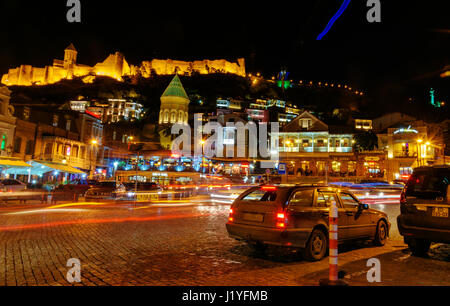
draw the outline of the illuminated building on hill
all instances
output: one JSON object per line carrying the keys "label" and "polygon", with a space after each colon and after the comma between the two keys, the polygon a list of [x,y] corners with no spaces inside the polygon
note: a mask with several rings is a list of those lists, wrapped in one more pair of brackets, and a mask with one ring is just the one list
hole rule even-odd
{"label": "illuminated building on hill", "polygon": [[64,50],[64,60],[54,59],[52,66],[46,66],[42,68],[34,67],[31,65],[22,65],[16,68],[9,69],[8,73],[4,74],[1,79],[1,83],[10,86],[17,85],[21,86],[40,85],[45,85],[55,83],[65,79],[72,79],[75,77],[81,77],[84,82],[89,83],[93,81],[96,76],[106,76],[121,81],[124,76],[135,76],[140,75],[147,78],[153,74],[160,75],[168,75],[176,73],[182,75],[190,75],[195,72],[200,74],[219,73],[229,73],[245,77],[245,59],[239,58],[236,63],[230,62],[223,59],[215,60],[207,60],[187,62],[168,59],[163,60],[159,59],[154,59],[150,61],[143,61],[140,66],[129,65],[125,59],[124,55],[119,52],[110,55],[102,62],[98,63],[92,67],[90,66],[77,63],[77,58],[78,52],[72,43]]}

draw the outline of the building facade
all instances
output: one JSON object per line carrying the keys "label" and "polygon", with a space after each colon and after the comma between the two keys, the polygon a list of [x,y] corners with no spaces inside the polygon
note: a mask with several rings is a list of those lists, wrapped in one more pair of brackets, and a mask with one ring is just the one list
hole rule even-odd
{"label": "building facade", "polygon": [[10,90],[5,86],[0,86],[0,156],[11,156],[13,149],[13,145],[14,135],[16,124],[16,119],[14,116],[14,107],[10,103]]}

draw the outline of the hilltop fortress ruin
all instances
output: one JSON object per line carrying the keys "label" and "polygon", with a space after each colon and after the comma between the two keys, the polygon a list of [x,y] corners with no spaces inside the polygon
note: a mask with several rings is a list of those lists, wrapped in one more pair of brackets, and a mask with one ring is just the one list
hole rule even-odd
{"label": "hilltop fortress ruin", "polygon": [[230,62],[223,59],[215,60],[192,61],[192,62],[167,59],[166,60],[154,59],[150,61],[143,61],[140,66],[129,65],[120,51],[109,55],[104,61],[93,66],[93,67],[77,63],[77,51],[72,43],[64,50],[64,60],[54,59],[52,66],[46,66],[43,68],[39,68],[28,65],[21,65],[20,67],[9,69],[8,73],[3,75],[1,79],[1,83],[8,86],[17,85],[23,86],[52,84],[64,79],[71,79],[75,77],[81,77],[85,83],[92,82],[96,76],[107,76],[122,81],[122,77],[127,76],[135,76],[140,75],[148,79],[152,74],[161,75],[170,75],[176,73],[180,75],[190,75],[195,72],[200,74],[219,73],[227,73],[245,76],[245,62],[244,58],[237,59],[237,62]]}

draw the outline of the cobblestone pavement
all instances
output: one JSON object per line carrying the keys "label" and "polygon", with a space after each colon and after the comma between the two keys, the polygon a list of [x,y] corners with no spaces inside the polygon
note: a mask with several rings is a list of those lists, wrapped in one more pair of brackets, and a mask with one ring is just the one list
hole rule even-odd
{"label": "cobblestone pavement", "polygon": [[[229,205],[212,204],[158,205],[126,205],[79,203],[75,205],[0,205],[0,285],[72,285],[65,278],[70,267],[65,266],[69,258],[78,258],[81,262],[81,282],[74,285],[317,285],[320,278],[327,277],[328,259],[313,263],[302,260],[299,255],[271,248],[265,255],[257,255],[245,244],[228,238],[224,224],[227,218]],[[412,258],[409,251],[400,239],[389,240],[385,247],[374,247],[367,243],[340,247],[339,265],[346,273],[346,280],[352,285],[368,285],[365,274],[369,269],[366,265],[367,259],[374,257],[380,259],[382,267],[382,282],[374,285],[450,285],[450,247],[445,245],[434,245],[429,258]]]}

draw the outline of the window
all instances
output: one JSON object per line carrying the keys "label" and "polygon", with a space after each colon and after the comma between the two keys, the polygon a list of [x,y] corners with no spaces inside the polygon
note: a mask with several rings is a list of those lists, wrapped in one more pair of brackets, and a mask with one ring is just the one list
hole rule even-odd
{"label": "window", "polygon": [[248,194],[241,199],[244,201],[273,201],[275,200],[277,195],[276,192],[277,191],[267,191],[260,189],[256,189]]}
{"label": "window", "polygon": [[335,139],[335,147],[340,147],[341,146],[341,142],[340,139]]}
{"label": "window", "polygon": [[309,129],[311,125],[312,121],[311,119],[304,119],[300,120],[301,127],[307,129]]}
{"label": "window", "polygon": [[33,154],[33,148],[34,144],[33,140],[28,140],[26,143],[25,154],[27,154],[28,155]]}
{"label": "window", "polygon": [[14,143],[14,153],[20,153],[21,149],[21,145],[22,141],[21,137],[16,137]]}
{"label": "window", "polygon": [[29,120],[30,116],[30,108],[28,107],[24,107],[23,112],[23,119],[25,120]]}
{"label": "window", "polygon": [[317,199],[316,206],[321,207],[330,207],[333,202],[337,204],[338,204],[337,200],[336,199],[336,195],[331,193],[327,193],[319,192],[318,195]]}
{"label": "window", "polygon": [[312,190],[300,190],[295,192],[291,198],[289,204],[291,206],[300,206],[307,207],[312,206],[313,200],[313,194],[314,190],[310,189]]}
{"label": "window", "polygon": [[53,115],[53,126],[56,127],[58,126],[58,122],[59,118],[58,115]]}
{"label": "window", "polygon": [[309,140],[310,139],[303,139],[302,142],[302,146],[305,147],[310,147]]}
{"label": "window", "polygon": [[446,193],[447,187],[450,182],[450,171],[444,168],[442,169],[435,169],[420,171],[416,171],[410,178],[407,184],[406,189],[406,196],[411,196],[416,197],[422,199],[436,199],[436,197],[446,197]]}
{"label": "window", "polygon": [[317,139],[317,146],[320,147],[324,147],[325,146],[324,141],[323,139],[319,139],[318,141]]}
{"label": "window", "polygon": [[340,172],[341,170],[341,162],[333,161],[332,164],[332,170],[335,172]]}
{"label": "window", "polygon": [[348,172],[351,173],[356,172],[356,162],[352,161],[349,161],[348,164]]}
{"label": "window", "polygon": [[358,201],[349,194],[343,193],[341,193],[340,196],[341,199],[344,207],[347,208],[354,208],[358,206],[359,205]]}
{"label": "window", "polygon": [[47,143],[45,146],[44,154],[52,154],[52,150],[53,148],[51,143]]}

